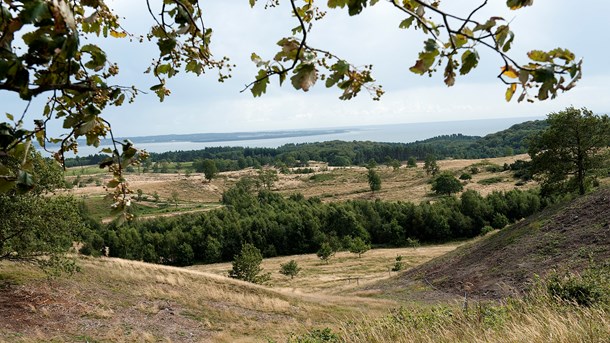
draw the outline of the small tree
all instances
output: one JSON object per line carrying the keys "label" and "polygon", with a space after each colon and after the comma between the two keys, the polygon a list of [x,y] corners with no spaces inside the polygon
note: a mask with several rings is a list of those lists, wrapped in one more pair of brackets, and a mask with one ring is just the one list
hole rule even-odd
{"label": "small tree", "polygon": [[317,251],[317,255],[320,259],[326,263],[328,263],[331,257],[334,256],[335,252],[332,248],[328,242],[323,242],[319,250]]}
{"label": "small tree", "polygon": [[292,260],[287,263],[283,264],[280,265],[280,273],[286,276],[290,276],[292,280],[300,271],[302,269],[300,268],[295,260]]}
{"label": "small tree", "polygon": [[401,163],[401,162],[395,159],[391,160],[389,165],[393,168],[394,171],[398,171],[400,169]]}
{"label": "small tree", "polygon": [[424,167],[424,169],[427,175],[430,175],[435,176],[439,173],[440,169],[440,167],[438,166],[436,158],[432,155],[428,155],[425,160]]}
{"label": "small tree", "polygon": [[404,268],[404,264],[402,261],[402,255],[397,255],[395,259],[395,263],[392,269],[392,271],[399,271],[403,269]]}
{"label": "small tree", "polygon": [[204,160],[196,161],[194,164],[196,171],[201,172],[204,174],[204,178],[209,182],[213,178],[215,177],[218,172],[218,170],[215,161],[210,159],[206,159]]}
{"label": "small tree", "polygon": [[249,243],[243,245],[240,253],[234,256],[234,260],[232,263],[232,270],[229,271],[229,277],[253,283],[261,284],[269,280],[270,276],[269,274],[261,274],[263,270],[260,265],[263,259],[259,249]]}
{"label": "small tree", "polygon": [[179,195],[177,191],[173,191],[171,194],[170,202],[174,204],[176,208],[178,207],[179,199]]}
{"label": "small tree", "polygon": [[379,191],[381,188],[381,179],[378,173],[373,169],[369,169],[368,171],[368,175],[367,176],[369,185],[372,192]]}
{"label": "small tree", "polygon": [[436,194],[443,194],[450,195],[453,193],[457,193],[463,189],[461,182],[452,175],[448,173],[443,173],[435,178],[432,184],[432,190],[436,192]]}
{"label": "small tree", "polygon": [[349,250],[351,253],[358,254],[358,257],[361,258],[361,255],[366,252],[371,248],[369,244],[367,244],[364,240],[359,237],[356,237],[356,238],[352,240],[349,246]]}
{"label": "small tree", "polygon": [[409,157],[407,163],[407,167],[410,168],[415,168],[417,166],[416,161],[417,160],[413,157]]}
{"label": "small tree", "polygon": [[267,169],[265,170],[260,170],[259,173],[258,177],[260,182],[262,186],[268,190],[271,190],[275,182],[279,180],[276,169]]}

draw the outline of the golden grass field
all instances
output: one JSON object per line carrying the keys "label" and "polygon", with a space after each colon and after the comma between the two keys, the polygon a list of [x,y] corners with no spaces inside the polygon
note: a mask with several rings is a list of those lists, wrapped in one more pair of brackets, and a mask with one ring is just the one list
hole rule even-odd
{"label": "golden grass field", "polygon": [[[313,254],[265,260],[264,267],[274,274],[270,283],[264,286],[255,285],[225,277],[230,264],[219,264],[186,268],[171,267],[111,258],[78,258],[82,271],[71,277],[65,277],[47,282],[39,270],[27,265],[7,262],[0,263],[1,280],[8,284],[0,297],[0,341],[11,342],[49,341],[132,342],[260,342],[269,339],[285,341],[291,333],[301,334],[315,328],[331,327],[339,330],[339,323],[366,315],[382,316],[401,305],[395,301],[357,292],[364,284],[389,278],[387,267],[398,253],[403,255],[407,266],[416,265],[455,248],[456,244],[405,249],[384,249],[368,251],[360,258],[353,254],[339,253],[329,264],[321,263]],[[278,274],[279,264],[295,258],[304,270],[292,280]],[[3,307],[10,295],[17,308]],[[360,284],[344,279],[360,277]],[[35,298],[26,295],[37,294]]]}
{"label": "golden grass field", "polygon": [[[282,194],[300,193],[307,197],[319,197],[324,201],[343,201],[353,199],[378,199],[390,201],[406,201],[417,202],[434,199],[435,195],[431,192],[430,178],[423,170],[423,163],[419,163],[417,168],[402,167],[397,171],[382,165],[377,168],[382,180],[382,189],[372,195],[367,180],[367,170],[363,167],[346,167],[342,168],[328,167],[322,164],[313,164],[314,168],[323,170],[312,174],[278,174],[279,179],[274,185],[273,190]],[[209,210],[212,205],[219,205],[223,192],[234,185],[241,178],[247,176],[256,177],[258,171],[251,169],[219,173],[211,182],[207,182],[200,173],[195,173],[188,175],[176,173],[163,174],[159,173],[130,173],[125,175],[130,187],[134,192],[140,189],[148,200],[139,203],[143,206],[151,209],[150,213],[142,216],[170,215],[171,212],[192,212]],[[472,160],[443,160],[438,162],[442,171],[452,172],[457,177],[474,165],[478,165],[481,172],[472,175],[472,180],[465,182],[464,190],[473,189],[485,195],[493,191],[514,189],[517,181],[509,171],[492,173],[484,170],[480,165],[491,164],[502,165],[511,163],[518,159],[528,159],[527,154],[508,157]],[[83,186],[66,191],[84,199],[89,206],[90,211],[103,217],[103,211],[111,202],[103,203],[100,199],[108,193],[103,186],[97,186],[92,181]],[[98,180],[102,185],[108,181],[109,176],[97,174],[85,174],[94,169],[86,167],[82,170],[81,181],[90,178]],[[177,206],[166,206],[160,212],[151,210],[171,200],[174,192],[177,196],[178,202]],[[480,184],[479,180],[497,176],[502,181],[488,185]],[[79,174],[79,167],[68,169],[67,175]],[[311,180],[312,175],[326,175],[322,181]],[[535,186],[535,182],[530,182],[517,188],[526,189]],[[158,194],[159,202],[152,202],[154,192]],[[68,180],[73,180],[75,176],[67,176]]]}

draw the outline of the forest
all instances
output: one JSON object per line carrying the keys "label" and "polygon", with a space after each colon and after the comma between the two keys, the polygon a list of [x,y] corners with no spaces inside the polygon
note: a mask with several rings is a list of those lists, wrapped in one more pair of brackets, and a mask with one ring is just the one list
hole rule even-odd
{"label": "forest", "polygon": [[316,252],[324,242],[330,244],[335,251],[347,249],[352,239],[359,238],[378,247],[402,247],[417,243],[436,243],[469,238],[500,228],[526,217],[549,205],[553,200],[549,198],[541,199],[536,192],[515,190],[504,192],[494,192],[485,198],[474,191],[465,191],[459,197],[451,196],[439,198],[438,201],[420,203],[355,200],[339,203],[323,203],[317,198],[305,199],[301,194],[294,194],[287,198],[267,190],[253,191],[249,183],[241,181],[223,195],[224,208],[208,212],[131,222],[127,225],[102,227],[94,221],[90,221],[92,229],[83,232],[85,247],[81,252],[96,254],[105,246],[110,247],[110,256],[174,265],[190,265],[196,263],[211,263],[231,260],[244,244],[249,243],[257,247],[265,257],[302,254]]}

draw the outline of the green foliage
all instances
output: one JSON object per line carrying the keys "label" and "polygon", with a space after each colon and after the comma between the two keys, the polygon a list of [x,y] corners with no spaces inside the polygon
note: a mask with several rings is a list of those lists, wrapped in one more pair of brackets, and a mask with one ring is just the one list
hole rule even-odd
{"label": "green foliage", "polygon": [[577,109],[572,106],[562,111],[548,115],[549,127],[541,134],[532,139],[529,150],[532,161],[532,172],[542,178],[542,189],[547,194],[559,191],[570,191],[577,190],[580,194],[584,194],[594,174],[603,168],[607,159],[606,152],[610,142],[610,120],[607,115],[595,115],[587,109]]}
{"label": "green foliage", "polygon": [[439,173],[440,169],[437,163],[436,157],[432,155],[428,155],[425,160],[424,167],[423,167],[427,175],[430,175],[435,176]]}
{"label": "green foliage", "polygon": [[301,269],[298,265],[298,263],[294,260],[290,260],[289,262],[280,265],[280,271],[279,271],[282,275],[289,276],[290,276],[292,280],[300,271]]}
{"label": "green foliage", "polygon": [[378,173],[373,169],[368,169],[367,177],[370,189],[373,192],[381,190],[381,179]]}
{"label": "green foliage", "polygon": [[359,238],[363,241],[374,245],[395,246],[415,246],[420,243],[436,242],[477,236],[485,225],[493,223],[499,212],[511,223],[537,212],[541,207],[551,204],[550,200],[541,203],[539,196],[533,191],[512,190],[507,192],[492,192],[486,198],[471,190],[463,192],[459,198],[445,197],[431,203],[412,204],[414,203],[356,200],[339,203],[323,203],[317,198],[306,198],[301,195],[291,195],[287,197],[265,190],[256,191],[255,180],[243,179],[223,194],[224,208],[209,211],[128,223],[120,227],[114,224],[107,228],[95,227],[96,232],[103,240],[102,245],[109,246],[112,256],[134,259],[142,259],[146,256],[151,256],[151,261],[174,265],[180,262],[185,249],[180,249],[180,245],[187,244],[192,248],[193,255],[185,261],[213,263],[232,260],[246,243],[254,245],[265,257],[315,253],[323,246],[330,251],[322,255],[331,257],[334,252],[349,247],[349,241]]}
{"label": "green foliage", "polygon": [[275,182],[279,180],[279,178],[275,169],[263,169],[265,170],[260,170],[258,174],[258,179],[261,185],[268,190],[271,190]]}
{"label": "green foliage", "polygon": [[243,245],[239,254],[234,256],[234,260],[232,264],[232,270],[228,272],[229,277],[249,282],[261,284],[269,280],[270,276],[269,274],[261,274],[263,270],[260,265],[263,259],[259,249],[258,249],[252,244],[247,243]]}
{"label": "green foliage", "polygon": [[316,254],[321,260],[327,263],[329,262],[330,258],[334,256],[335,255],[335,251],[328,242],[324,242],[319,249]]}
{"label": "green foliage", "polygon": [[410,168],[414,168],[418,165],[416,165],[416,159],[412,156],[408,158],[407,163],[407,167]]}
{"label": "green foliage", "polygon": [[484,236],[493,231],[494,231],[494,228],[492,226],[486,225],[481,230],[480,235],[483,236]]}
{"label": "green foliage", "polygon": [[351,241],[348,248],[351,253],[357,254],[359,258],[360,258],[362,254],[371,249],[370,244],[366,243],[362,238],[358,237],[357,237],[352,240]]}
{"label": "green foliage", "polygon": [[462,173],[459,178],[461,180],[471,180],[472,178],[472,176],[470,174],[466,173]]}
{"label": "green foliage", "polygon": [[206,180],[210,181],[218,173],[218,169],[214,160],[210,159],[198,159],[193,162],[193,167],[197,173],[204,173],[204,176]]}
{"label": "green foliage", "polygon": [[321,182],[333,180],[336,177],[332,174],[326,173],[322,174],[317,174],[313,175],[308,179],[315,182]]}
{"label": "green foliage", "polygon": [[409,237],[406,240],[406,246],[409,247],[416,248],[420,246],[420,243],[418,239],[414,239]]}
{"label": "green foliage", "polygon": [[610,264],[606,264],[598,266],[593,265],[584,270],[582,274],[578,274],[567,271],[563,273],[556,271],[547,276],[546,285],[547,292],[552,296],[563,301],[572,302],[584,306],[591,306],[599,304],[610,304]]}
{"label": "green foliage", "polygon": [[323,329],[314,329],[309,332],[302,335],[297,335],[293,334],[287,341],[289,343],[338,343],[343,342],[339,335],[333,333],[330,328],[325,328]]}
{"label": "green foliage", "polygon": [[[63,254],[70,248],[77,234],[84,230],[85,226],[78,211],[79,205],[73,198],[60,196],[50,197],[37,196],[32,194],[25,194],[12,196],[0,195],[0,248],[0,259],[32,260],[44,267],[49,267],[58,271],[68,271],[71,264],[66,262]],[[50,257],[46,260],[44,256]]]}
{"label": "green foliage", "polygon": [[496,176],[498,177],[492,177],[479,180],[477,183],[483,185],[489,185],[497,183],[500,183],[504,181],[504,178],[502,177]]}
{"label": "green foliage", "polygon": [[501,229],[505,227],[510,223],[508,219],[505,214],[500,213],[495,213],[491,222],[491,226],[495,229]]}
{"label": "green foliage", "polygon": [[432,190],[436,192],[436,194],[450,195],[454,193],[460,192],[463,188],[462,183],[451,174],[447,173],[442,173],[433,180],[432,185]]}
{"label": "green foliage", "polygon": [[397,255],[399,256],[396,256],[394,265],[391,270],[396,272],[401,270],[404,268],[404,264],[402,261],[402,255]]}

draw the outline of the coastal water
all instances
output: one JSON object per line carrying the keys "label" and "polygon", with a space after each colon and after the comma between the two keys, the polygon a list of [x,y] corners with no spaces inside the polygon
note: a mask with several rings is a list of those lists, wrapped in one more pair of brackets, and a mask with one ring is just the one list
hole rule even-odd
{"label": "coastal water", "polygon": [[[337,140],[348,141],[364,141],[408,143],[441,135],[454,134],[460,134],[474,136],[482,136],[506,129],[515,124],[530,120],[545,119],[541,117],[521,117],[519,118],[507,118],[472,120],[403,124],[360,126],[332,128],[346,130],[341,133],[275,138],[208,142],[197,142],[176,140],[164,142],[146,143],[138,143],[137,146],[151,152],[182,151],[203,149],[207,147],[227,146],[260,147],[274,148],[291,143],[307,143]],[[79,155],[83,156],[98,153],[104,146],[97,148],[81,145],[79,149]]]}

